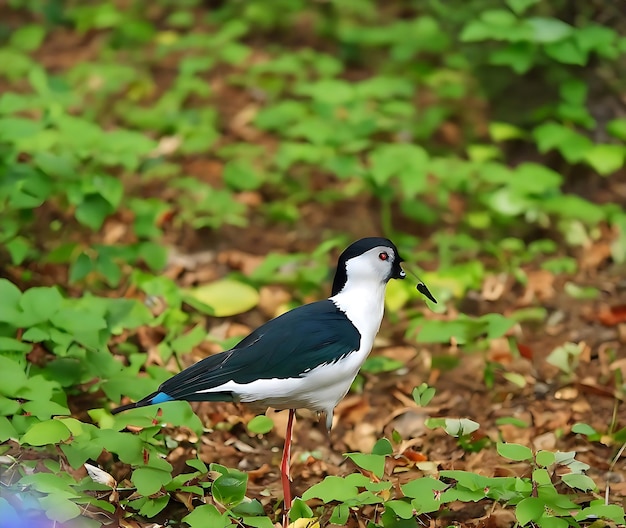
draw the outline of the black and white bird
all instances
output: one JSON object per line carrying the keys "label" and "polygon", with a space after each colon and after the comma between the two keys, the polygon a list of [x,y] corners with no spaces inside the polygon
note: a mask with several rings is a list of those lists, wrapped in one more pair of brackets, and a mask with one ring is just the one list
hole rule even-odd
{"label": "black and white bird", "polygon": [[[207,357],[164,382],[157,391],[136,402],[113,409],[113,414],[132,408],[165,403],[173,400],[246,402],[265,407],[290,410],[281,467],[285,512],[290,508],[291,500],[289,470],[292,431],[295,409],[303,408],[325,414],[328,431],[332,426],[334,408],[347,393],[361,366],[371,350],[383,316],[386,285],[390,279],[404,279],[406,275],[400,264],[403,260],[394,244],[386,238],[372,237],[355,241],[340,255],[330,298],[298,307],[262,325],[230,350]],[[436,302],[424,284],[420,283],[417,290]]]}

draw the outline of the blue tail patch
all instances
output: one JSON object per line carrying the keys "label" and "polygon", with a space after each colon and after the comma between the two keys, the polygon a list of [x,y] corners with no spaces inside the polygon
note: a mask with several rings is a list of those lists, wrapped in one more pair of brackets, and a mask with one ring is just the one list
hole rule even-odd
{"label": "blue tail patch", "polygon": [[150,403],[153,404],[158,404],[174,400],[175,399],[163,392],[159,392],[156,396],[153,397]]}

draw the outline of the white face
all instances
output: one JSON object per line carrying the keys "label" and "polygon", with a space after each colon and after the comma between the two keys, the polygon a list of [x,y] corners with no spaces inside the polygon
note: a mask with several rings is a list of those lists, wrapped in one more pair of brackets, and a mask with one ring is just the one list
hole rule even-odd
{"label": "white face", "polygon": [[348,283],[355,281],[387,282],[390,278],[404,278],[405,274],[396,261],[397,256],[392,248],[385,246],[377,246],[358,256],[354,257],[347,261],[346,267]]}

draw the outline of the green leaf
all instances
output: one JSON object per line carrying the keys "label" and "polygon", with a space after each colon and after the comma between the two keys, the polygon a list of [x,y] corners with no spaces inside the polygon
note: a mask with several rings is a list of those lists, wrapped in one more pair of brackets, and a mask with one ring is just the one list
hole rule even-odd
{"label": "green leaf", "polygon": [[610,175],[623,167],[626,155],[626,149],[623,145],[603,144],[597,144],[585,152],[584,160],[595,170],[600,174],[604,176]]}
{"label": "green leaf", "polygon": [[534,17],[525,19],[525,23],[529,25],[533,31],[533,41],[540,43],[550,43],[560,41],[566,38],[572,34],[574,28],[568,24],[556,18],[538,17]]}
{"label": "green leaf", "polygon": [[549,451],[541,450],[535,455],[535,459],[538,465],[547,468],[555,463],[556,458],[554,453]]}
{"label": "green leaf", "polygon": [[0,322],[12,323],[20,315],[19,304],[22,294],[18,287],[6,279],[0,277],[0,297],[2,301],[0,304]]}
{"label": "green leaf", "polygon": [[527,11],[529,7],[537,4],[541,0],[507,0],[506,3],[516,14],[520,15]]}
{"label": "green leaf", "polygon": [[[625,525],[624,509],[622,506],[615,504],[608,505],[603,503],[602,501],[593,501],[589,507],[583,509],[575,514],[574,517],[577,521],[587,521],[594,518],[607,519],[612,521],[619,525]],[[595,523],[591,523],[590,527],[596,527]]]}
{"label": "green leaf", "polygon": [[527,497],[518,503],[515,509],[515,513],[517,520],[521,526],[523,526],[531,522],[539,520],[545,511],[545,504],[544,500],[537,497]]}
{"label": "green leaf", "polygon": [[78,505],[66,498],[54,493],[52,493],[39,499],[39,503],[46,513],[46,516],[52,520],[60,523],[64,523],[69,520],[78,517],[81,513],[81,509]]}
{"label": "green leaf", "polygon": [[[9,420],[6,416],[0,416],[0,442],[4,442],[12,438],[17,440],[19,437],[17,432]],[[0,399],[0,413],[1,411],[1,401]]]}
{"label": "green leaf", "polygon": [[191,304],[196,308],[209,307],[209,313],[216,317],[227,317],[245,312],[251,309],[257,305],[259,301],[259,294],[256,289],[244,283],[230,279],[224,279],[192,289],[189,289],[184,292],[185,300]]}
{"label": "green leaf", "polygon": [[508,141],[506,140],[525,138],[525,132],[521,129],[508,123],[500,122],[489,122],[489,134],[492,140],[497,142]]}
{"label": "green leaf", "polygon": [[440,481],[431,477],[421,477],[400,486],[404,495],[413,499],[412,504],[418,513],[427,513],[439,510],[442,504],[441,500],[437,498],[437,493],[445,489],[447,485]]}
{"label": "green leaf", "polygon": [[77,220],[82,224],[90,228],[91,230],[96,231],[100,229],[106,217],[114,211],[114,209],[107,200],[98,194],[88,194],[83,200],[76,209],[75,214]]}
{"label": "green leaf", "polygon": [[361,368],[361,371],[375,374],[394,371],[405,367],[404,363],[398,360],[384,356],[371,356],[366,359]]}
{"label": "green leaf", "polygon": [[626,118],[618,118],[612,120],[607,123],[606,128],[607,132],[613,136],[626,142]]}
{"label": "green leaf", "polygon": [[139,514],[143,516],[148,518],[152,518],[160,512],[168,505],[170,497],[169,495],[165,495],[155,498],[151,498],[145,497],[145,499],[139,510]]}
{"label": "green leaf", "polygon": [[426,183],[426,174],[428,159],[428,155],[422,147],[408,144],[380,144],[369,157],[370,168],[369,172],[372,180],[376,185],[383,186],[392,176],[400,176],[404,192],[410,196],[424,190]]}
{"label": "green leaf", "polygon": [[385,508],[393,511],[396,516],[402,519],[412,519],[414,516],[414,508],[411,503],[400,500],[390,500],[385,503]]}
{"label": "green leaf", "polygon": [[358,491],[356,486],[348,484],[345,479],[337,476],[328,476],[321,482],[314,485],[304,492],[302,496],[303,500],[307,501],[313,498],[318,498],[325,503],[335,501],[344,502],[357,496]]}
{"label": "green leaf", "polygon": [[422,383],[419,387],[415,387],[412,393],[413,398],[417,405],[422,406],[428,405],[436,393],[436,389],[432,387],[429,387],[426,383]]}
{"label": "green leaf", "polygon": [[32,245],[28,240],[20,236],[18,236],[5,243],[5,247],[10,254],[13,265],[20,265],[25,259],[29,253],[31,249]]}
{"label": "green leaf", "polygon": [[70,269],[69,278],[69,282],[72,284],[77,282],[85,278],[88,274],[94,270],[94,264],[91,259],[87,254],[83,252],[76,259],[71,265]]}
{"label": "green leaf", "polygon": [[131,479],[133,483],[137,488],[137,492],[144,496],[152,495],[158,492],[164,486],[169,483],[172,479],[171,473],[154,467],[139,467],[133,471]]}
{"label": "green leaf", "polygon": [[190,331],[172,340],[170,344],[172,348],[176,353],[181,354],[186,353],[190,351],[201,343],[206,339],[207,332],[203,325],[197,325]]}
{"label": "green leaf", "polygon": [[24,312],[28,323],[21,323],[27,326],[32,326],[43,322],[47,322],[60,308],[63,298],[56,287],[37,287],[28,289],[24,292],[20,301],[20,306]]}
{"label": "green leaf", "polygon": [[553,149],[558,149],[568,162],[573,163],[579,162],[584,159],[586,152],[592,149],[594,145],[590,139],[583,135],[561,124],[552,122],[545,122],[535,128],[532,134],[537,142],[538,149],[543,153]]}
{"label": "green leaf", "polygon": [[597,431],[589,425],[585,423],[577,423],[572,426],[571,430],[573,433],[585,435],[585,436],[596,435]]}
{"label": "green leaf", "polygon": [[163,270],[167,264],[168,254],[167,248],[158,243],[148,241],[141,243],[138,247],[138,257],[144,261],[152,271],[157,272]]}
{"label": "green leaf", "polygon": [[553,59],[564,64],[569,64],[581,66],[586,65],[588,53],[581,49],[573,39],[567,39],[554,42],[552,42],[545,45],[545,53]]}
{"label": "green leaf", "polygon": [[313,511],[303,500],[296,497],[289,512],[289,517],[292,522],[298,519],[302,518],[309,519],[314,517]]}
{"label": "green leaf", "polygon": [[385,461],[385,456],[376,454],[350,453],[345,455],[352,460],[356,465],[372,473],[379,478],[382,478],[384,473]]}
{"label": "green leaf", "polygon": [[99,314],[87,311],[76,306],[66,306],[62,308],[51,317],[51,321],[55,326],[68,332],[74,334],[93,332],[106,328],[107,326],[105,319]]}
{"label": "green leaf", "polygon": [[211,489],[213,497],[220,503],[230,508],[240,503],[244,498],[247,485],[247,474],[236,470],[230,470],[225,474],[219,477],[214,481]]}
{"label": "green leaf", "polygon": [[14,397],[21,388],[27,384],[28,379],[22,365],[4,356],[0,355],[0,394],[10,397]]}
{"label": "green leaf", "polygon": [[26,24],[28,25],[23,25],[11,33],[9,44],[13,47],[22,51],[31,52],[37,50],[41,45],[45,37],[45,29],[43,25],[35,24]]}
{"label": "green leaf", "polygon": [[195,508],[191,513],[183,517],[182,521],[190,525],[190,528],[205,528],[209,527],[214,528],[230,528],[232,525],[227,513],[221,514],[213,504],[205,504]]}
{"label": "green leaf", "polygon": [[533,456],[532,450],[526,446],[520,444],[497,442],[497,451],[500,456],[507,458],[511,460],[516,461],[532,460]]}
{"label": "green leaf", "polygon": [[36,423],[24,434],[20,440],[20,443],[36,446],[41,446],[60,443],[65,441],[70,437],[71,433],[67,426],[60,421],[55,419]]}
{"label": "green leaf", "polygon": [[253,418],[248,422],[247,427],[249,431],[255,434],[265,434],[271,431],[274,427],[274,423],[272,419],[264,415],[260,415]]}
{"label": "green leaf", "polygon": [[390,441],[386,438],[380,438],[375,444],[372,450],[372,454],[381,455],[389,455],[393,454],[393,448]]}
{"label": "green leaf", "polygon": [[[242,524],[247,527],[254,528],[275,528],[275,524],[271,521],[269,517],[252,517],[243,515],[242,520]],[[290,510],[290,514],[294,510]],[[297,501],[300,499],[294,499]]]}
{"label": "green leaf", "polygon": [[21,354],[26,354],[32,350],[32,346],[17,339],[6,337],[0,337],[0,352],[13,352]]}
{"label": "green leaf", "polygon": [[254,190],[260,187],[263,182],[263,175],[248,160],[231,160],[225,164],[222,177],[225,183],[230,187],[237,190]]}
{"label": "green leaf", "polygon": [[594,490],[598,488],[593,479],[585,475],[581,474],[570,473],[561,476],[562,481],[570,487],[584,491]]}
{"label": "green leaf", "polygon": [[330,518],[328,523],[335,524],[341,526],[346,525],[349,519],[351,510],[347,504],[340,504],[334,507]]}

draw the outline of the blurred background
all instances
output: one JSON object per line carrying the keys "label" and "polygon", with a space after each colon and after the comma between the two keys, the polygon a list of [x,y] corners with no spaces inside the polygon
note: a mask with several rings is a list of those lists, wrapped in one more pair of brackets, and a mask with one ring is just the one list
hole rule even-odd
{"label": "blurred background", "polygon": [[[500,439],[549,450],[581,450],[601,494],[607,490],[607,474],[616,475],[608,493],[618,503],[626,497],[623,460],[626,342],[626,12],[621,2],[516,0],[326,1],[300,0],[116,0],[5,0],[0,6],[0,292],[0,365],[13,383],[0,387],[3,453],[17,457],[27,446],[36,466],[42,449],[57,449],[72,475],[64,482],[57,466],[45,470],[59,477],[59,490],[89,477],[82,463],[96,460],[119,484],[130,477],[142,496],[143,517],[182,518],[184,507],[166,494],[148,499],[193,457],[251,471],[247,493],[271,509],[275,470],[262,449],[280,443],[282,414],[248,427],[254,413],[227,405],[193,405],[200,418],[175,403],[163,416],[172,429],[153,432],[136,445],[127,431],[116,440],[105,429],[121,430],[127,417],[111,418],[105,410],[125,396],[139,399],[180,368],[233,344],[254,327],[290,308],[328,295],[336,256],[350,242],[363,236],[389,236],[440,303],[426,303],[411,280],[389,284],[386,318],[376,349],[340,409],[331,447],[305,416],[294,456],[298,494],[326,475],[346,473],[337,452],[370,450],[383,435],[392,439],[408,476],[436,468],[474,470],[501,465],[494,444]],[[52,518],[64,523],[77,516],[76,500],[37,487],[36,501],[56,496]],[[481,427],[460,441],[439,422],[423,426],[428,417],[468,417]],[[413,408],[412,390],[425,380],[438,390],[428,409]],[[146,450],[167,458],[168,467],[147,465],[161,477],[143,475]],[[14,463],[4,485],[17,490],[26,467]],[[92,508],[117,518],[119,498]],[[59,414],[81,420],[49,426]],[[196,446],[204,425],[217,430]],[[378,522],[366,507],[359,514]]]}

